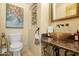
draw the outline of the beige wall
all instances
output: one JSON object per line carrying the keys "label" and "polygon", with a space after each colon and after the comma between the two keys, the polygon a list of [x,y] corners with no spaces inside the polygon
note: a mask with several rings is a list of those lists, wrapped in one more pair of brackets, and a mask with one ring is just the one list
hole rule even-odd
{"label": "beige wall", "polygon": [[39,27],[40,21],[40,12],[39,14],[40,10],[41,12],[40,5],[39,3],[37,14],[38,12],[37,16],[38,14],[37,19],[37,23],[39,24],[35,25],[32,25],[32,12],[31,14],[32,9],[30,3],[29,6],[29,13],[31,17],[29,21],[29,42],[28,40],[30,49],[32,51],[33,55],[41,55],[41,46],[39,45],[35,45],[35,32],[37,28],[38,25]]}
{"label": "beige wall", "polygon": [[[35,45],[35,34],[36,26],[39,26],[40,28],[40,35],[42,33],[46,33],[47,32],[48,22],[49,17],[47,16],[49,16],[49,12],[47,11],[49,11],[48,7],[49,7],[47,3],[42,3],[44,4],[38,4],[38,8],[37,13],[38,17],[37,15],[37,23],[39,24],[35,25],[30,24],[32,23],[31,20],[32,20],[30,17],[29,26],[29,39],[28,43],[29,41],[29,46],[31,50],[34,55],[39,55],[40,57],[41,53],[41,44],[39,45]],[[29,11],[32,11],[31,10],[31,7],[29,6],[30,7]],[[31,12],[30,12],[30,16],[31,14]]]}
{"label": "beige wall", "polygon": [[48,18],[49,20],[49,4],[47,3],[42,3],[41,6],[41,14],[40,25],[40,29],[41,27],[40,32],[42,33],[46,33],[47,31],[48,26],[49,24],[48,25],[49,21]]}
{"label": "beige wall", "polygon": [[6,25],[6,4],[4,3],[0,3],[0,29],[1,31],[0,32],[6,32],[4,33],[13,32],[21,32],[23,35],[23,39],[22,40],[26,48],[27,46],[28,48],[28,24],[29,16],[28,9],[28,5],[26,4],[12,4],[15,5],[24,9],[24,28],[22,29],[16,29],[10,28],[6,28],[5,23]]}

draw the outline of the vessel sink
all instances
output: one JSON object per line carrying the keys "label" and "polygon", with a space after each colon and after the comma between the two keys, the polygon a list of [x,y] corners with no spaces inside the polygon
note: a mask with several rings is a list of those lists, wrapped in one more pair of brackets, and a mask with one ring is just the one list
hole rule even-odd
{"label": "vessel sink", "polygon": [[70,35],[71,37],[71,33],[67,33],[61,32],[53,32],[49,34],[49,35],[55,39],[67,39]]}

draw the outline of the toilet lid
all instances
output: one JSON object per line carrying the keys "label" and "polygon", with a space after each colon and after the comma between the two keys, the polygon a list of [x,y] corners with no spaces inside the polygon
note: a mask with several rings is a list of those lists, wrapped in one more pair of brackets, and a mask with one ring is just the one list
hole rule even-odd
{"label": "toilet lid", "polygon": [[20,42],[16,43],[11,44],[11,46],[9,47],[14,48],[19,48],[23,46],[24,45]]}

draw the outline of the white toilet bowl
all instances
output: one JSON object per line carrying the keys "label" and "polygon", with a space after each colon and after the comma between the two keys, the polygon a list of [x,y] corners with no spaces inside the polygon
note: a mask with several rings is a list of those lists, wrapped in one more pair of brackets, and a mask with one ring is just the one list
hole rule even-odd
{"label": "white toilet bowl", "polygon": [[24,45],[20,42],[16,43],[14,43],[10,45],[10,51],[12,51],[14,56],[20,56],[21,55],[20,52],[22,50],[23,46]]}
{"label": "white toilet bowl", "polygon": [[10,33],[9,35],[9,39],[11,44],[10,45],[10,50],[13,54],[13,56],[20,56],[22,54],[20,53],[23,47],[23,45],[21,41],[22,35],[19,33]]}

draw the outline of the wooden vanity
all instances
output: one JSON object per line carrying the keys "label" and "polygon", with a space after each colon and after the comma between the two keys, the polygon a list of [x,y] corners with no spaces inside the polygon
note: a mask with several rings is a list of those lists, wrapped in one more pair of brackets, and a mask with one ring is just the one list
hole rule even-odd
{"label": "wooden vanity", "polygon": [[[52,48],[52,50],[54,53],[53,48],[53,47],[57,47],[57,50],[58,48],[57,56],[59,56],[61,52],[59,51],[60,49],[64,49],[65,50],[64,55],[64,56],[68,56],[67,55],[68,52],[72,52],[74,54],[71,56],[79,55],[79,42],[77,41],[71,40],[73,39],[61,40],[63,41],[57,40],[52,39],[54,38],[43,37],[41,40],[42,44],[46,44],[46,46],[51,46]],[[46,48],[46,47],[45,46],[45,48]],[[48,51],[49,51],[49,50],[48,49]]]}

